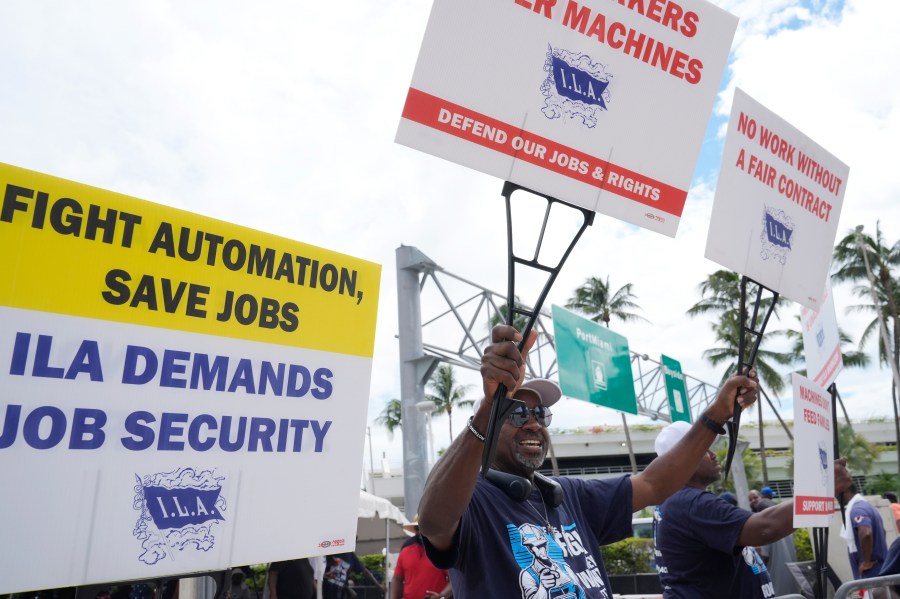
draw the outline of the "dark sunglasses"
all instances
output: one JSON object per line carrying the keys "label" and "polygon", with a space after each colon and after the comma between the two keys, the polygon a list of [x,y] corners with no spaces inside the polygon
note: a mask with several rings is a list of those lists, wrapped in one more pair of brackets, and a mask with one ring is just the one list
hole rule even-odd
{"label": "dark sunglasses", "polygon": [[516,428],[524,426],[528,421],[530,416],[533,416],[540,425],[546,427],[552,422],[552,414],[549,408],[539,405],[534,408],[528,408],[524,403],[520,403],[511,411],[508,417],[508,421]]}

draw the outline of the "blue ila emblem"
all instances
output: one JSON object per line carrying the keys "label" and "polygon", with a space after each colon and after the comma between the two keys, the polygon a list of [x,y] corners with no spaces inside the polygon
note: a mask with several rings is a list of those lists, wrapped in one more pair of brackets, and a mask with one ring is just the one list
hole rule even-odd
{"label": "blue ila emblem", "polygon": [[181,468],[168,472],[136,477],[134,507],[141,513],[132,533],[141,543],[143,551],[138,559],[150,566],[167,557],[173,557],[174,550],[183,551],[192,545],[195,550],[209,551],[215,544],[214,527],[224,520],[225,500],[221,495],[223,476],[217,476],[214,470],[198,471],[192,468]]}
{"label": "blue ila emblem", "polygon": [[763,260],[774,259],[783,265],[787,262],[787,254],[792,250],[793,237],[795,226],[793,221],[784,211],[766,207],[763,216],[763,230],[760,236],[761,242],[761,256]]}
{"label": "blue ila emblem", "polygon": [[828,482],[829,465],[828,460],[828,454],[825,445],[823,441],[818,441],[819,467],[820,465],[819,472],[823,486],[827,486]]}
{"label": "blue ila emblem", "polygon": [[549,47],[544,67],[547,76],[539,89],[545,97],[542,113],[550,120],[566,116],[572,119],[579,118],[587,128],[594,128],[597,124],[598,113],[608,110],[607,105],[611,97],[608,88],[611,76],[602,64],[593,62],[588,55]]}

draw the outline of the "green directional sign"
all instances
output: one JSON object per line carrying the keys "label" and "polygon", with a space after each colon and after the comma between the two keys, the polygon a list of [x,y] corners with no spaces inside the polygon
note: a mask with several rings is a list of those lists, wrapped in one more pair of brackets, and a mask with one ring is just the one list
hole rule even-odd
{"label": "green directional sign", "polygon": [[665,355],[661,355],[661,362],[664,373],[665,384],[672,421],[684,421],[689,423],[692,421],[689,406],[685,382],[681,367],[680,362]]}
{"label": "green directional sign", "polygon": [[552,311],[559,371],[559,382],[564,395],[632,414],[638,414],[628,342],[626,338],[604,327],[563,308],[553,305]]}

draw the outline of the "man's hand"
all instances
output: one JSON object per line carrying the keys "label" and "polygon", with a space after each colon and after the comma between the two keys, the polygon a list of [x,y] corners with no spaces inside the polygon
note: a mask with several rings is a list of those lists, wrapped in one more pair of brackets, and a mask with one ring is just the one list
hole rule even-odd
{"label": "man's hand", "polygon": [[728,378],[725,383],[719,390],[714,404],[710,406],[708,414],[711,419],[721,424],[733,416],[735,403],[744,410],[753,405],[757,399],[759,378],[756,369],[750,369],[747,376],[735,374]]}
{"label": "man's hand", "polygon": [[524,337],[513,327],[506,325],[497,325],[492,330],[492,344],[486,347],[482,358],[481,373],[483,380],[483,387],[486,401],[491,403],[500,384],[505,385],[509,396],[523,383],[525,371],[525,359],[529,351],[537,339],[537,331],[532,331],[521,353],[517,345]]}

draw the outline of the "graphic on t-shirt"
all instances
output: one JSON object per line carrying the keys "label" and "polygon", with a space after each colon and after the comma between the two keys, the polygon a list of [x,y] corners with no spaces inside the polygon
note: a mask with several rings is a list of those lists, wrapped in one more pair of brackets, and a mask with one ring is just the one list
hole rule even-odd
{"label": "graphic on t-shirt", "polygon": [[767,568],[760,555],[753,547],[748,546],[743,548],[742,553],[745,562],[751,569],[754,574],[759,574],[763,572],[767,572]]}
{"label": "graphic on t-shirt", "polygon": [[325,574],[325,579],[331,583],[341,588],[347,585],[347,583],[349,576],[349,571],[352,565],[349,561],[339,558],[335,558]]}
{"label": "graphic on t-shirt", "polygon": [[574,573],[565,561],[563,550],[554,538],[546,533],[543,529],[533,524],[527,523],[517,527],[511,524],[507,525],[511,545],[516,561],[522,569],[519,579],[523,599],[585,599],[585,592],[578,583]]}
{"label": "graphic on t-shirt", "polygon": [[763,597],[767,599],[775,596],[774,587],[769,577],[767,568],[762,558],[754,547],[748,546],[743,548],[742,552],[742,556],[745,562],[755,576],[763,575],[758,580]]}

